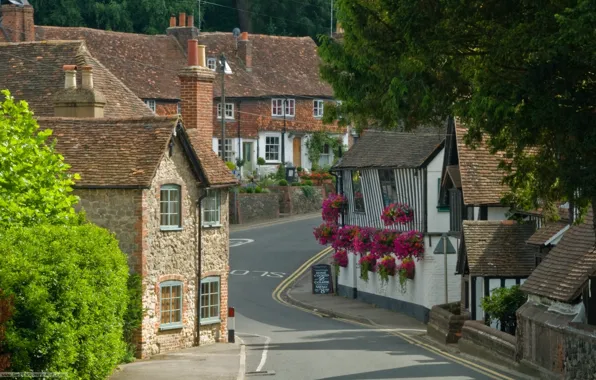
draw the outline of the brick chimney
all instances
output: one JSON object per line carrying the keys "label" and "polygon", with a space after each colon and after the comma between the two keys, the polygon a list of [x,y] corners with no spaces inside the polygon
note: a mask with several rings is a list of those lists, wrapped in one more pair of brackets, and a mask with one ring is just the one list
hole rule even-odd
{"label": "brick chimney", "polygon": [[238,44],[238,55],[240,59],[244,62],[246,71],[252,71],[252,41],[249,40],[248,32],[242,32],[239,39]]}
{"label": "brick chimney", "polygon": [[12,4],[5,4],[0,7],[1,12],[0,37],[0,41],[11,42],[24,42],[35,41],[34,8],[25,0],[23,0],[25,6],[19,6]]}
{"label": "brick chimney", "polygon": [[81,88],[77,87],[76,76],[76,71],[77,67],[74,65],[64,65],[63,68],[65,76],[65,87],[56,94],[54,100],[54,116],[61,117],[92,118],[104,118],[104,109],[106,102],[105,97],[98,90],[94,89],[92,67],[87,65],[81,67],[82,84]]}
{"label": "brick chimney", "polygon": [[213,135],[213,82],[216,74],[205,66],[205,45],[198,45],[197,39],[192,39],[187,42],[188,60],[188,66],[179,71],[179,75],[181,86],[181,113],[183,124],[187,130],[195,129],[195,132],[201,140],[211,142]]}
{"label": "brick chimney", "polygon": [[175,16],[170,17],[170,25],[166,31],[167,35],[171,36],[177,39],[179,43],[183,48],[186,52],[187,46],[187,42],[192,39],[197,39],[199,34],[198,29],[194,25],[194,15],[186,15],[186,13],[179,13],[177,20]]}

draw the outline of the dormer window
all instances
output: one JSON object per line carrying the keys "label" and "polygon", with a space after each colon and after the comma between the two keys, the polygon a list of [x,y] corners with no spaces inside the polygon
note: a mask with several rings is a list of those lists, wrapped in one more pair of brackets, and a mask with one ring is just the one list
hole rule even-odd
{"label": "dormer window", "polygon": [[156,111],[156,101],[152,99],[147,99],[143,101],[147,106],[150,109],[155,113]]}
{"label": "dormer window", "polygon": [[208,58],[207,61],[207,68],[214,71],[216,70],[217,62],[216,58]]}

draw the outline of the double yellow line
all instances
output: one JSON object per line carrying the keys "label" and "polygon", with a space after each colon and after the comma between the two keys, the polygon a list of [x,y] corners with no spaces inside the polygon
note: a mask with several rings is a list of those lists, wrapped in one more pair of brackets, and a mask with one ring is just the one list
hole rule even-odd
{"label": "double yellow line", "polygon": [[[512,378],[475,363],[464,359],[444,351],[413,337],[397,331],[387,331],[391,335],[397,336],[411,344],[417,346],[434,353],[442,357],[457,363],[482,374],[492,379],[499,380],[515,380]],[[285,290],[289,287],[303,274],[307,271],[309,267],[320,260],[324,256],[332,251],[332,247],[328,247],[315,255],[303,264],[293,273],[289,276],[276,287],[272,294],[273,299],[283,305],[296,308],[308,313],[322,317],[323,315],[306,308],[286,302],[281,296]],[[375,328],[386,329],[386,327],[372,323],[373,324],[366,324],[347,319],[339,318],[334,319],[348,323],[361,326],[368,328]]]}

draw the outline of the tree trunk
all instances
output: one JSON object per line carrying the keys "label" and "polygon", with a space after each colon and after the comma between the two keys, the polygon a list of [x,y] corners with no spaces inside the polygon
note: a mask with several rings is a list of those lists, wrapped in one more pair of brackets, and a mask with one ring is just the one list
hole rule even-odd
{"label": "tree trunk", "polygon": [[243,33],[244,32],[252,33],[252,20],[250,10],[250,0],[236,0],[236,7],[238,10],[238,17],[239,27]]}

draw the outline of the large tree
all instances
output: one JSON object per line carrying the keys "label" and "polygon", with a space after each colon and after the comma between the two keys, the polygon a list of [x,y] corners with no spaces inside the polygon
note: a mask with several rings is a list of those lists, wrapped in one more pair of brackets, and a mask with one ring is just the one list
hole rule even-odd
{"label": "large tree", "polygon": [[331,83],[337,96],[344,101],[341,108],[345,117],[363,127],[373,124],[381,127],[411,129],[418,125],[437,122],[451,115],[459,116],[468,127],[468,142],[472,144],[486,135],[489,147],[507,152],[510,160],[505,166],[511,171],[506,180],[512,190],[507,200],[515,207],[529,208],[552,205],[552,201],[566,199],[585,209],[590,201],[596,206],[596,121],[594,110],[596,102],[596,3],[590,0],[473,0],[464,2],[457,0],[337,0],[338,13],[345,30],[342,40],[323,38],[320,54],[324,61],[321,70],[324,79]]}

